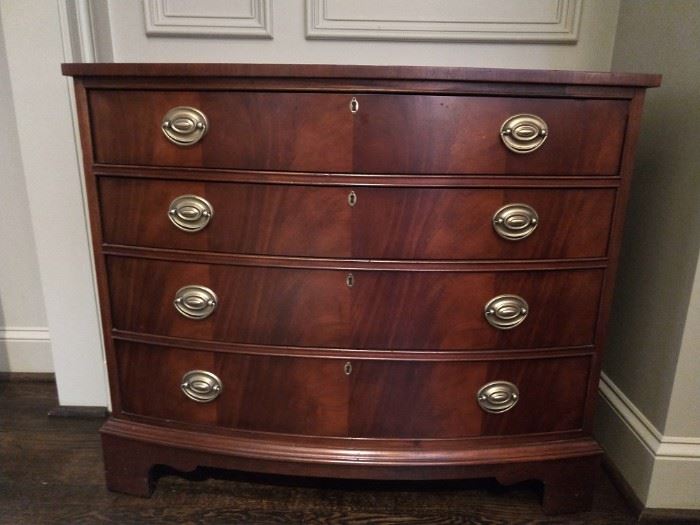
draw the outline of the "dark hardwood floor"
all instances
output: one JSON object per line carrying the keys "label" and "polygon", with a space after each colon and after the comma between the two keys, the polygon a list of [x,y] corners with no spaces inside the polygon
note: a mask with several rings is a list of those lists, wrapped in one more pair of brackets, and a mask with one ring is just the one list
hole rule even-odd
{"label": "dark hardwood floor", "polygon": [[182,476],[163,470],[152,499],[143,499],[108,492],[105,488],[98,430],[103,420],[47,417],[47,413],[57,405],[54,383],[0,381],[0,523],[42,524],[47,523],[189,523],[288,523],[325,524],[329,523],[432,524],[630,524],[637,521],[605,474],[600,472],[592,511],[574,515],[545,517],[540,508],[540,489],[537,483],[526,483],[504,488],[489,480],[456,482],[407,483],[365,482],[275,477],[204,469]]}

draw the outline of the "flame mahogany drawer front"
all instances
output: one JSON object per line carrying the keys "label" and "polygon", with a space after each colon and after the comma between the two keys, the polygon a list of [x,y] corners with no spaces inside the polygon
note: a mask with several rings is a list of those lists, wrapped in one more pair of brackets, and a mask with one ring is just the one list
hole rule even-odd
{"label": "flame mahogany drawer front", "polygon": [[[121,330],[195,339],[267,345],[377,349],[471,350],[592,345],[603,273],[600,269],[563,271],[488,272],[359,271],[212,265],[111,257],[108,261],[114,327]],[[187,318],[174,304],[178,291],[187,286],[203,287],[211,292],[215,305],[205,318]],[[489,324],[485,310],[487,303],[503,295],[514,295],[524,300],[525,316],[505,309],[504,322],[512,315],[515,326],[501,330]],[[194,301],[199,302],[201,297],[193,294]],[[197,316],[195,303],[192,313]]]}
{"label": "flame mahogany drawer front", "polygon": [[[249,254],[321,257],[397,259],[516,259],[603,257],[606,253],[615,194],[615,189],[563,189],[387,188],[275,185],[132,179],[103,177],[99,183],[104,241],[114,244]],[[517,225],[499,235],[494,223],[500,214],[523,203],[530,208],[532,225]],[[198,229],[194,234],[183,233],[168,216],[168,212],[181,213],[193,204],[207,207],[210,218],[203,222],[200,215],[191,218],[181,217],[182,228]],[[196,200],[182,204],[182,195]],[[126,221],[125,210],[132,210]]]}
{"label": "flame mahogany drawer front", "polygon": [[[179,166],[257,170],[363,173],[591,175],[617,175],[627,115],[627,102],[619,100],[583,100],[509,97],[472,97],[468,96],[380,94],[190,91],[138,91],[96,90],[89,93],[95,161],[99,163],[174,167]],[[197,110],[204,135],[185,147],[169,141],[160,129],[168,123],[179,122],[183,137],[196,125],[187,115],[179,121],[167,118],[169,110],[188,106]],[[532,134],[545,133],[547,138],[538,150],[522,155],[511,152],[501,139],[503,126],[511,117],[523,114],[538,116],[542,123],[516,122],[513,128],[526,148],[537,143]]]}
{"label": "flame mahogany drawer front", "polygon": [[[590,361],[586,356],[541,359],[477,361],[425,361],[417,363],[395,360],[286,357],[205,352],[119,342],[117,346],[124,410],[132,414],[167,420],[266,432],[364,438],[449,438],[577,430],[581,428]],[[511,383],[517,390],[517,401],[509,411],[500,414],[486,412],[480,407],[477,396],[481,387],[496,380]],[[183,377],[192,370],[213,374],[219,388],[210,401],[196,402],[183,393]],[[390,385],[394,388],[381,388],[377,385]]]}
{"label": "flame mahogany drawer front", "polygon": [[292,475],[373,479],[430,479],[493,477],[505,483],[536,479],[544,482],[544,508],[549,513],[583,510],[589,506],[601,450],[592,437],[593,412],[645,87],[659,85],[659,76],[571,72],[348,66],[130,64],[64,65],[64,73],[74,75],[113,412],[102,431],[107,484],[113,490],[149,496],[153,465],[163,464],[185,472],[203,466]]}

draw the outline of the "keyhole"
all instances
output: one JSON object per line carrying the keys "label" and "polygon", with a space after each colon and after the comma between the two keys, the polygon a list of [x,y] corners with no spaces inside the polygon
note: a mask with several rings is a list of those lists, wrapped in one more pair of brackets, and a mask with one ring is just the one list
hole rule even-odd
{"label": "keyhole", "polygon": [[357,202],[357,196],[355,192],[351,191],[348,195],[347,201],[349,206],[354,207]]}
{"label": "keyhole", "polygon": [[352,114],[357,113],[357,112],[359,109],[359,103],[355,97],[353,97],[350,102],[350,110]]}
{"label": "keyhole", "polygon": [[346,285],[350,288],[352,288],[354,284],[354,277],[352,273],[348,273],[346,277]]}
{"label": "keyhole", "polygon": [[344,372],[346,375],[350,375],[352,371],[352,365],[350,362],[346,362],[344,366]]}

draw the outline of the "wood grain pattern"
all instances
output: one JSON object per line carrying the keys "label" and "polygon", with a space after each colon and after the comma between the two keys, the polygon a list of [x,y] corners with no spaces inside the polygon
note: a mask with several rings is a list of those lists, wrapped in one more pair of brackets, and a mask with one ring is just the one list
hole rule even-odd
{"label": "wood grain pattern", "polygon": [[[532,482],[501,488],[494,480],[400,481],[339,480],[273,476],[202,468],[191,474],[147,466],[144,474],[158,483],[158,489],[149,500],[105,490],[104,466],[98,430],[104,419],[48,419],[45,414],[58,403],[54,383],[4,383],[0,378],[0,421],[13,421],[0,434],[0,506],[3,510],[3,520],[9,523],[48,524],[95,522],[122,524],[132,523],[199,522],[204,514],[208,523],[244,523],[248,524],[279,523],[353,524],[370,522],[392,524],[438,524],[505,525],[517,520],[530,524],[561,523],[561,518],[544,517],[539,503],[541,484]],[[567,518],[568,523],[595,525],[631,525],[637,521],[604,471],[595,473],[598,479],[592,511]],[[131,464],[133,441],[112,456],[122,460],[109,463],[110,468]],[[213,456],[201,455],[194,463],[214,462]],[[173,453],[182,458],[194,452],[182,449]]]}
{"label": "wood grain pattern", "polygon": [[[191,181],[167,181],[100,177],[99,185],[105,243],[246,254],[387,259],[529,259],[602,257],[606,255],[609,229],[615,193],[614,189],[525,189],[389,188],[206,183]],[[514,242],[498,237],[492,226],[492,217],[499,208],[510,203],[525,203],[539,210],[539,227],[529,238]],[[167,217],[170,202],[179,195],[195,194],[211,202],[215,216],[204,230],[194,233],[179,231]],[[350,191],[356,192],[357,202],[352,208],[347,204]]]}
{"label": "wood grain pattern", "polygon": [[136,166],[96,164],[93,171],[98,179],[102,177],[114,177],[197,182],[231,182],[261,184],[275,184],[313,186],[373,187],[384,188],[398,187],[423,188],[505,188],[518,189],[600,188],[618,188],[622,182],[617,174],[609,176],[572,176],[506,175],[497,177],[485,175],[434,175],[428,176],[417,174],[387,174],[325,173],[264,171],[225,169],[210,169],[191,167],[174,167],[164,168],[149,166]]}
{"label": "wood grain pattern", "polygon": [[[450,362],[426,362],[329,359],[213,353],[119,342],[117,347],[124,411],[160,419],[264,432],[362,438],[448,438],[575,430],[580,428],[588,378],[589,357],[578,357],[500,361]],[[482,385],[495,380],[511,381],[519,387],[520,399],[513,409],[503,414],[488,414],[477,405],[476,394]],[[213,402],[199,403],[190,400],[179,390],[183,375],[190,370],[206,370],[217,375],[223,383],[222,394]],[[345,369],[347,362],[352,366],[350,374]]]}
{"label": "wood grain pattern", "polygon": [[[626,117],[626,102],[611,100],[567,100],[493,97],[487,98],[415,95],[356,95],[361,109],[355,114],[350,113],[349,104],[353,94],[303,93],[273,93],[170,91],[163,92],[95,90],[90,93],[95,161],[99,163],[295,171],[382,173],[587,174],[610,175],[616,172],[619,162]],[[543,118],[550,127],[549,137],[540,149],[530,154],[513,154],[500,141],[500,127],[506,119],[519,113],[534,113]],[[161,120],[168,110],[177,106],[194,106],[209,116],[209,131],[199,143],[186,147],[170,144],[161,131]]]}
{"label": "wood grain pattern", "polygon": [[[592,344],[602,275],[602,270],[584,270],[549,272],[395,272],[355,271],[353,288],[347,287],[345,271],[295,269],[191,264],[117,257],[108,257],[114,328],[125,330],[197,339],[274,345],[401,349],[470,350],[496,348],[525,348]],[[493,297],[502,294],[518,294],[528,302],[531,311],[522,325],[510,330],[499,330],[487,324],[483,313],[484,305]],[[179,287],[195,284],[211,288],[218,296],[218,309],[209,317],[200,321],[184,318],[173,307],[172,302]]]}
{"label": "wood grain pattern", "polygon": [[[251,438],[236,439],[111,419],[103,427],[102,434],[107,480],[110,489],[148,497],[153,489],[153,462],[173,466],[181,471],[192,471],[198,466],[213,462],[226,468],[296,475],[335,476],[341,471],[345,478],[363,479],[398,479],[402,480],[447,479],[470,477],[494,477],[500,484],[511,484],[535,478],[544,484],[543,509],[545,513],[570,513],[590,509],[595,469],[599,466],[600,448],[591,439],[577,439],[545,444],[529,443],[524,438],[519,446],[504,444],[495,448],[473,447],[474,455],[462,440],[394,440],[397,446],[386,448],[375,440],[354,440],[352,449],[343,448],[344,440],[333,439],[329,448],[296,446],[286,438],[281,447],[275,445],[274,434],[261,443]],[[199,442],[198,450],[192,450],[191,443],[193,438]]]}
{"label": "wood grain pattern", "polygon": [[[623,101],[520,98],[380,95],[357,95],[360,108],[356,116],[353,171],[367,173],[456,173],[564,175],[568,174],[609,175],[617,172],[625,125],[627,104]],[[526,154],[516,154],[505,148],[500,137],[501,125],[511,116],[525,113],[540,116],[549,126],[548,138],[538,150]]]}
{"label": "wood grain pattern", "polygon": [[[90,99],[95,161],[107,163],[176,166],[233,167],[247,169],[261,169],[327,171],[352,171],[353,123],[348,96],[333,94],[204,92],[185,91],[172,92],[99,90],[90,92]],[[204,112],[209,121],[209,131],[199,143],[185,148],[169,142],[161,130],[161,120],[168,111],[175,106],[193,106]]]}
{"label": "wood grain pattern", "polygon": [[[644,88],[660,84],[657,75],[439,68],[206,64],[64,65],[64,74],[74,74],[114,415],[103,427],[103,443],[108,488],[145,496],[152,492],[154,463],[189,471],[203,465],[271,473],[374,479],[430,479],[491,476],[506,484],[534,478],[543,482],[545,512],[569,512],[589,508],[600,450],[591,437],[593,406],[614,281]],[[229,385],[219,403],[193,410],[166,398],[183,366],[190,363],[218,370]],[[474,405],[459,403],[478,382],[498,375],[513,377],[530,393],[501,418],[473,414]],[[176,192],[201,193],[216,204],[215,220],[201,235],[178,235],[160,210]],[[535,204],[542,220],[534,236],[514,244],[494,238],[489,219],[495,207],[517,199]],[[189,149],[173,146],[161,134],[160,119],[175,105],[194,105],[209,115],[210,129],[203,141]],[[550,125],[547,141],[534,153],[519,156],[503,147],[498,132],[504,120],[515,113],[537,113]],[[527,321],[511,331],[498,331],[483,320],[483,303],[501,292],[521,294],[531,304]],[[185,284],[204,284],[216,290],[220,303],[214,315],[202,322],[183,319],[171,307],[175,290]],[[338,378],[338,363],[354,363],[352,374]],[[352,210],[344,202],[350,189],[359,195]],[[355,114],[347,106],[354,95],[360,104]],[[354,286],[346,286],[347,273],[353,273]]]}
{"label": "wood grain pattern", "polygon": [[170,63],[62,63],[62,74],[79,77],[117,77],[121,82],[129,77],[143,77],[150,80],[154,77],[179,77],[192,78],[196,77],[265,78],[290,78],[305,83],[312,83],[314,79],[367,79],[377,81],[394,79],[403,80],[444,80],[456,82],[464,81],[527,84],[554,84],[575,85],[655,87],[660,85],[662,75],[619,72],[567,71],[512,69],[409,66],[380,66],[273,64],[192,63],[184,64]]}

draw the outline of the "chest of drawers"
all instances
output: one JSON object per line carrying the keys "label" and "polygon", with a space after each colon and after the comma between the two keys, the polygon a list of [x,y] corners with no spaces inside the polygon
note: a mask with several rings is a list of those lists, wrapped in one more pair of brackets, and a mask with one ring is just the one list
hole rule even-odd
{"label": "chest of drawers", "polygon": [[588,506],[600,449],[591,436],[593,409],[644,89],[660,84],[652,75],[392,67],[144,64],[65,64],[63,73],[74,76],[113,410],[102,431],[107,484],[113,490],[142,495],[152,492],[151,467],[160,463],[185,471],[204,466],[298,475],[379,479],[431,479],[492,476],[505,484],[532,478],[543,481],[545,511],[575,511]]}

